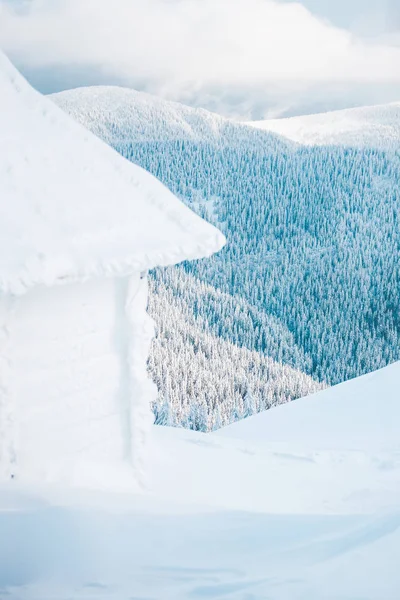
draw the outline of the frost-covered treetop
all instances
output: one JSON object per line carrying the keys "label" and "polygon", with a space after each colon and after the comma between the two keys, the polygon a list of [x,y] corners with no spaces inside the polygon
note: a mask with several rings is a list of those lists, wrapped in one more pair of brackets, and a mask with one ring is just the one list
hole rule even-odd
{"label": "frost-covered treetop", "polygon": [[221,233],[186,207],[159,181],[141,168],[129,162],[91,133],[75,122],[53,103],[32,88],[0,51],[0,292],[20,293],[37,284],[49,285],[97,276],[122,275],[135,270],[143,270],[207,256],[220,249],[226,241]]}

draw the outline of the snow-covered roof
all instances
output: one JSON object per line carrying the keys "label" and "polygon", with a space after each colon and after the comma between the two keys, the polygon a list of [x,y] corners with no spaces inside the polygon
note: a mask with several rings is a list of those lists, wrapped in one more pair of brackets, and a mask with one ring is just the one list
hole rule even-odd
{"label": "snow-covered roof", "polygon": [[98,276],[123,275],[135,270],[142,270],[208,256],[223,246],[226,239],[217,229],[204,221],[183,204],[158,180],[141,168],[131,163],[70,118],[50,100],[42,96],[29,85],[5,56],[0,51],[0,291],[18,294],[37,284],[49,285]]}

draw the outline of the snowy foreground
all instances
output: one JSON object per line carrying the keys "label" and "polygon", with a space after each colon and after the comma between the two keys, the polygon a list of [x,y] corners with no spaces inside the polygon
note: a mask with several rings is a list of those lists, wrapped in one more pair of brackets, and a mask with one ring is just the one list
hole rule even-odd
{"label": "snowy foreground", "polygon": [[0,598],[10,600],[118,600],[224,598],[236,600],[398,600],[400,592],[400,439],[397,432],[400,414],[400,362],[383,370],[236,424],[211,435],[154,427],[154,450],[149,462],[149,491],[145,493],[122,491],[126,485],[123,473],[116,473],[109,490],[96,491],[94,473],[87,477],[87,490],[53,484],[24,486],[16,481],[0,488]]}

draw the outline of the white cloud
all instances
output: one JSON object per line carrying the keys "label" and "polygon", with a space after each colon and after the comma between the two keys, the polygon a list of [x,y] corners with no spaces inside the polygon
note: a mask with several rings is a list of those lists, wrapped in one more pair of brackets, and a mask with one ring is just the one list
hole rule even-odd
{"label": "white cloud", "polygon": [[174,99],[206,98],[210,94],[215,102],[225,89],[237,91],[245,89],[270,90],[274,87],[291,91],[318,85],[400,85],[400,48],[363,42],[354,38],[350,33],[319,20],[298,3],[281,3],[270,0],[31,0],[23,3],[19,10],[15,9],[16,4],[0,0],[0,42],[7,51],[28,69],[75,66],[99,69],[128,84],[140,82],[148,89]]}

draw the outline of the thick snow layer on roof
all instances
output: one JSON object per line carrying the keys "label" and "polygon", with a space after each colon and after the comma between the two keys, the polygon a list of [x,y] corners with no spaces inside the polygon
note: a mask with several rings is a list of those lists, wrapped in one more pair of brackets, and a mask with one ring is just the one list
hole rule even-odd
{"label": "thick snow layer on roof", "polygon": [[392,104],[363,107],[289,118],[250,122],[248,124],[260,129],[282,135],[296,142],[307,145],[342,145],[358,147],[375,147],[385,149],[394,147],[398,148],[400,144],[400,101]]}
{"label": "thick snow layer on roof", "polygon": [[4,55],[0,54],[0,290],[21,293],[38,282],[48,285],[100,275],[116,275],[208,256],[222,247],[225,240],[222,234],[187,208],[153,176],[127,161],[92,134],[76,123],[52,102],[32,89]]}

